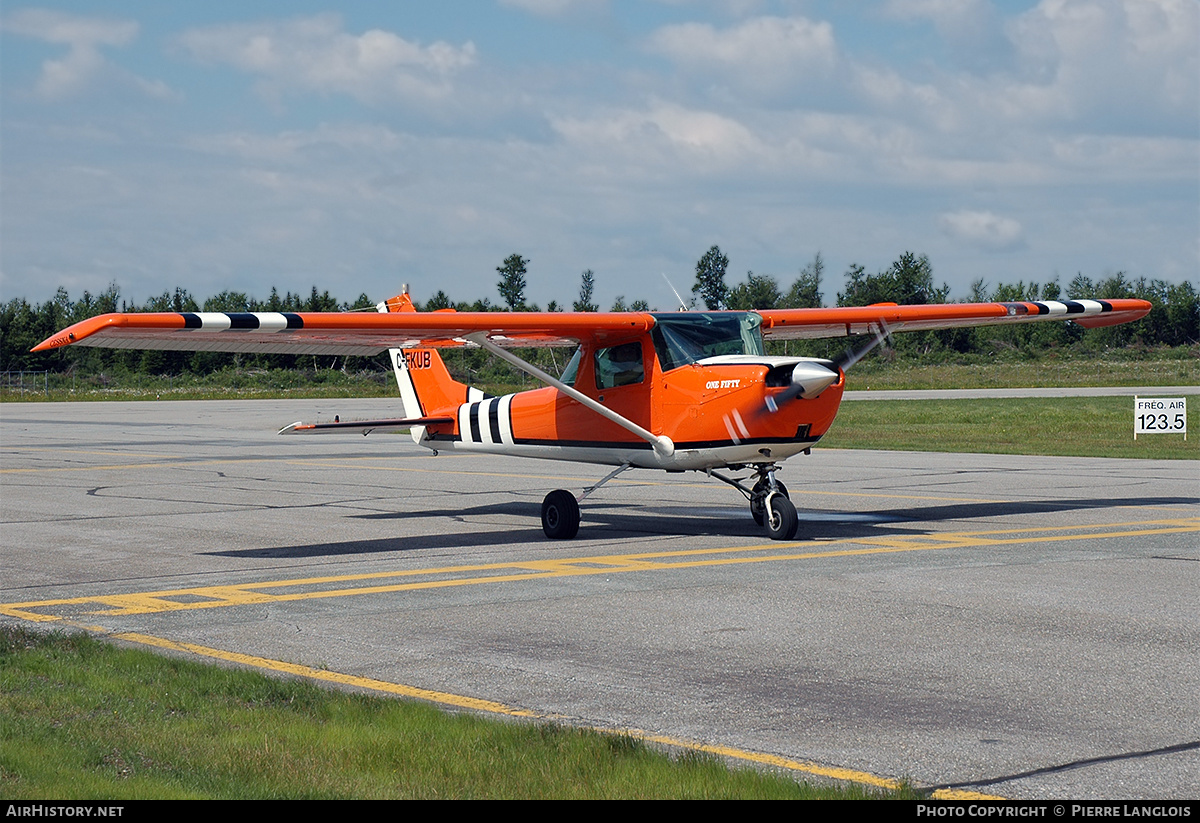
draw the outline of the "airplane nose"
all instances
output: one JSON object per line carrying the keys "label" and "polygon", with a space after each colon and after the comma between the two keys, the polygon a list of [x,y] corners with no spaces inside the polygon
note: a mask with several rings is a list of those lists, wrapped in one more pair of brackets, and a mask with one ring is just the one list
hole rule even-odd
{"label": "airplane nose", "polygon": [[832,370],[821,363],[809,362],[796,363],[792,373],[790,394],[804,398],[813,398],[821,394],[824,390],[838,381],[840,375],[837,370]]}

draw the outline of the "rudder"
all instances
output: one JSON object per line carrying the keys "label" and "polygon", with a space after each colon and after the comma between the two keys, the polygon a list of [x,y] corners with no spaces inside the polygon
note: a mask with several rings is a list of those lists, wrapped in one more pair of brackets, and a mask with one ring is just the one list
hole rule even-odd
{"label": "rudder", "polygon": [[[456,416],[458,407],[469,400],[482,398],[481,392],[453,379],[436,348],[391,348],[389,354],[403,404],[406,417]],[[405,292],[377,305],[379,312],[415,312],[416,309],[405,287]],[[413,441],[419,444],[425,439],[425,426],[411,428]]]}

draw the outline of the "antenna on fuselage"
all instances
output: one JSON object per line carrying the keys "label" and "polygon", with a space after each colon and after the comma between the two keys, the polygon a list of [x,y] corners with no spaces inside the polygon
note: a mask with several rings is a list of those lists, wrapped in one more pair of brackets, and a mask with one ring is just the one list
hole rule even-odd
{"label": "antenna on fuselage", "polygon": [[674,293],[679,303],[678,311],[687,311],[689,307],[670,281],[664,273],[660,273],[663,278]]}

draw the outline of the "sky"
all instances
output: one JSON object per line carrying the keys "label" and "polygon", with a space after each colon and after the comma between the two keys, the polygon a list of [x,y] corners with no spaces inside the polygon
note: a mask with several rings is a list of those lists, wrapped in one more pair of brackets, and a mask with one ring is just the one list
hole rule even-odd
{"label": "sky", "polygon": [[879,272],[906,251],[929,255],[936,280],[962,299],[974,283],[1068,282],[1079,272],[1095,280],[1115,273],[1196,284],[1200,265],[1200,4],[1194,0],[858,0],[474,0],[378,3],[114,0],[26,5],[8,0],[0,8],[0,300],[44,301],[64,286],[72,298],[115,285],[134,303],[180,286],[201,299],[227,289],[265,299],[272,288],[307,294],[314,285],[343,300],[387,298],[406,284],[419,301],[442,289],[452,300],[499,302],[496,268],[514,252],[528,259],[527,298],[541,305],[577,300],[582,270],[592,269],[602,309],[620,296],[669,311],[694,282],[696,261],[714,244],[728,256],[731,287],[752,272],[776,277],[785,290],[818,252],[825,262],[824,301],[832,305],[852,263]]}

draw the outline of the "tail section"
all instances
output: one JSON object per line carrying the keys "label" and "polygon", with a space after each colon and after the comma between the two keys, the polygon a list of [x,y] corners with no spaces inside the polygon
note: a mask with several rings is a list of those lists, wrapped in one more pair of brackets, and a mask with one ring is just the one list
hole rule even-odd
{"label": "tail section", "polygon": [[[483,392],[453,380],[436,348],[414,348],[404,349],[392,348],[389,353],[403,404],[406,417],[456,417],[460,404],[483,399]],[[405,286],[403,293],[377,305],[379,312],[412,312],[416,310]],[[410,430],[415,443],[421,444],[426,438],[425,426],[415,426]]]}

